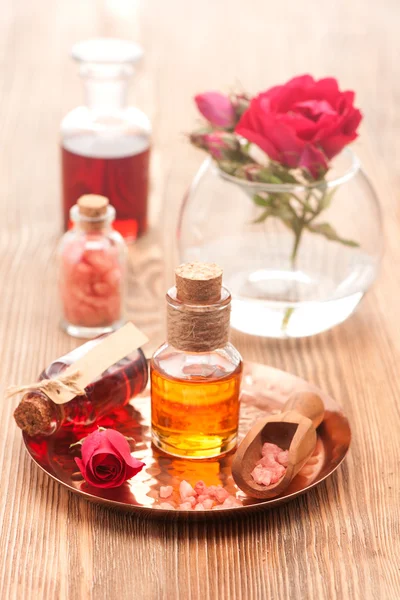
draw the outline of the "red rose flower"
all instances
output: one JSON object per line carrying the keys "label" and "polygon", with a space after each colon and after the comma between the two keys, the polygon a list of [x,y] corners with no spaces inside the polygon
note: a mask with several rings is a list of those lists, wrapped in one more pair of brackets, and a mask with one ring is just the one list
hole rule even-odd
{"label": "red rose flower", "polygon": [[244,113],[234,131],[261,148],[273,160],[289,168],[303,167],[315,178],[321,177],[328,168],[328,161],[340,152],[343,148],[357,137],[357,129],[363,114],[353,105],[355,93],[351,91],[340,92],[336,78],[327,78],[315,81],[309,74],[294,78],[283,85],[273,87],[253,98],[248,109]]}
{"label": "red rose flower", "polygon": [[131,456],[129,444],[125,437],[120,433],[111,429],[95,431],[86,437],[82,444],[81,450],[82,458],[74,458],[84,478],[90,485],[101,488],[108,488],[117,487],[121,485],[126,481],[136,475],[143,468],[144,463],[136,459]]}

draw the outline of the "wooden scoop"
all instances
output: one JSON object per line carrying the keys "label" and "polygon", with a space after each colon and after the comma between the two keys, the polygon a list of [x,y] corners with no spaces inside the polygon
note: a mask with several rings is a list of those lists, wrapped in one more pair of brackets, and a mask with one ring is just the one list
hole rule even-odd
{"label": "wooden scoop", "polygon": [[[274,497],[282,493],[310,457],[315,448],[317,440],[316,430],[324,418],[324,405],[322,400],[317,394],[310,392],[298,392],[291,395],[286,403],[282,412],[260,420],[252,427],[238,447],[232,463],[232,475],[237,486],[249,496],[261,499],[266,499]],[[257,484],[252,477],[251,473],[262,456],[262,445],[267,442],[275,444],[284,450],[289,450],[288,463],[285,473],[277,482],[268,486]]]}

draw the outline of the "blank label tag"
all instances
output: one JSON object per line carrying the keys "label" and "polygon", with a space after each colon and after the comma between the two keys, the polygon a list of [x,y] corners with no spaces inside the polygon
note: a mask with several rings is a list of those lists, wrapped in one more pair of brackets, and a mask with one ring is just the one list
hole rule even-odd
{"label": "blank label tag", "polygon": [[[137,328],[130,322],[129,322],[118,330],[108,336],[85,354],[84,356],[75,362],[62,372],[62,377],[67,376],[79,371],[79,376],[75,381],[80,387],[85,388],[111,366],[132,352],[148,342],[148,338]],[[63,404],[75,397],[75,393],[59,388],[59,393],[46,391],[46,395],[48,395],[55,404]]]}

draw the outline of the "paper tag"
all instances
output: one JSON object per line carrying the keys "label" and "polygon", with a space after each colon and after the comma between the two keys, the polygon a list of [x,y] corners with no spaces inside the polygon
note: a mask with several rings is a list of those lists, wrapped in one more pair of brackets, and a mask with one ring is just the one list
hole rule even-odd
{"label": "paper tag", "polygon": [[[78,360],[71,365],[61,374],[64,377],[79,372],[79,376],[75,380],[78,386],[85,388],[111,366],[132,352],[148,342],[148,338],[137,328],[130,321],[127,324],[105,338]],[[58,393],[54,391],[46,391],[46,395],[56,404],[63,404],[75,397],[76,393],[59,388]]]}

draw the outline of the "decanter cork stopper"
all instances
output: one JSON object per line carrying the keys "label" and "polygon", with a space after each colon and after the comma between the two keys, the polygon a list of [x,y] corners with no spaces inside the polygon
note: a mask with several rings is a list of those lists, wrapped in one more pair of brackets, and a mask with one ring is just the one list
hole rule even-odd
{"label": "decanter cork stopper", "polygon": [[188,263],[183,264],[176,268],[175,273],[176,281],[177,299],[186,304],[192,305],[213,304],[221,300],[222,277],[223,271],[219,266],[213,263]]}
{"label": "decanter cork stopper", "polygon": [[87,194],[82,196],[78,199],[77,204],[79,208],[79,213],[84,216],[92,219],[101,218],[106,214],[109,201],[106,197],[99,195],[91,194]]}

